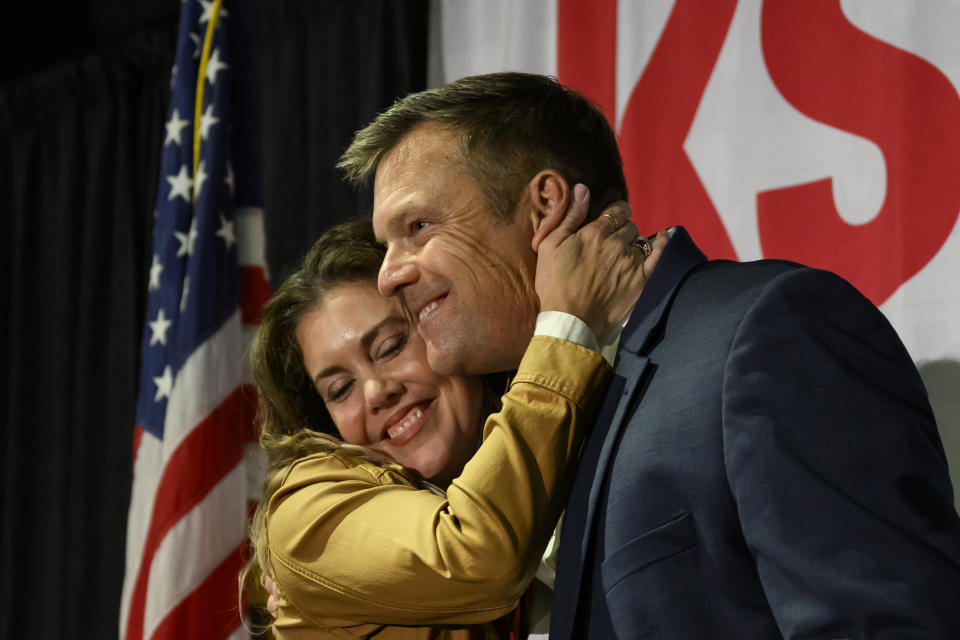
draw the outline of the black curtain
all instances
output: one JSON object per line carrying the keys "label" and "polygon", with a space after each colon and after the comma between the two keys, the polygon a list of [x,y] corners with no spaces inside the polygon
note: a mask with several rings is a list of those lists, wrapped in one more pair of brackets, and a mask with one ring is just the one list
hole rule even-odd
{"label": "black curtain", "polygon": [[[117,634],[132,461],[131,457],[139,347],[145,304],[152,224],[176,27],[175,20],[163,20],[130,34],[116,45],[0,85],[0,264],[5,283],[0,324],[0,445],[3,480],[0,495],[0,638],[115,638]],[[260,0],[257,7],[257,43],[263,148],[265,217],[268,237],[268,264],[275,283],[325,227],[370,208],[369,190],[353,193],[332,165],[354,132],[397,97],[425,85],[427,2]]]}
{"label": "black curtain", "polygon": [[333,224],[371,211],[372,197],[370,187],[355,191],[343,181],[335,163],[355,132],[400,96],[426,88],[427,0],[402,2],[322,0],[271,1],[258,2],[257,20],[263,121],[263,162],[266,215],[267,254],[274,286],[296,264],[320,233]]}
{"label": "black curtain", "polygon": [[169,24],[143,31],[106,51],[27,78],[0,91],[0,210],[3,216],[2,276],[5,280],[0,330],[3,481],[0,550],[0,638],[116,638],[119,591],[123,569],[124,527],[131,477],[131,449],[138,352],[145,301],[145,268],[149,261],[150,229],[176,25]]}

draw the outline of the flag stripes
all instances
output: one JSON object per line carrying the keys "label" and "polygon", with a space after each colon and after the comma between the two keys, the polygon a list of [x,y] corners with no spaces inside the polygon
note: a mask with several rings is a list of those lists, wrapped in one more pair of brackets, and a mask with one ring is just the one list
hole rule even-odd
{"label": "flag stripes", "polygon": [[[180,31],[157,201],[147,317],[142,344],[141,382],[134,433],[134,477],[128,521],[125,581],[121,598],[120,639],[137,640],[166,638],[221,639],[243,636],[236,581],[244,562],[246,524],[252,495],[257,494],[263,466],[254,443],[255,394],[247,361],[249,342],[270,291],[265,270],[258,159],[235,151],[256,148],[246,142],[258,134],[252,111],[244,106],[256,96],[235,94],[234,75],[243,71],[232,47],[250,47],[249,1],[235,0],[225,7],[218,1],[186,0],[181,6]],[[190,140],[181,133],[185,130],[195,132]]]}

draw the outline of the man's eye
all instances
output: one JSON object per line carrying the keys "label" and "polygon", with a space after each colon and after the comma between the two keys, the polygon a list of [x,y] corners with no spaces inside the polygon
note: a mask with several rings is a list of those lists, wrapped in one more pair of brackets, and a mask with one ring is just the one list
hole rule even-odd
{"label": "man's eye", "polygon": [[420,231],[425,228],[428,224],[428,222],[424,220],[415,220],[411,225],[411,229],[414,233]]}

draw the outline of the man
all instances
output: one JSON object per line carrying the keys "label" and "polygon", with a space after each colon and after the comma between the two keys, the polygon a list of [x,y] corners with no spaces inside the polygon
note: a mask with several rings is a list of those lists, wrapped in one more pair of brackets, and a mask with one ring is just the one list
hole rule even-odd
{"label": "man", "polygon": [[374,177],[374,227],[389,249],[378,282],[384,295],[402,294],[419,323],[432,366],[443,373],[483,373],[515,367],[534,329],[616,353],[616,375],[594,432],[586,445],[564,521],[551,620],[550,638],[956,637],[960,629],[960,528],[942,448],[921,380],[902,344],[878,310],[844,281],[828,273],[780,261],[750,263],[708,262],[683,230],[677,227],[620,334],[594,337],[576,318],[538,313],[534,257],[539,240],[559,222],[578,182],[591,188],[593,211],[626,194],[616,140],[604,118],[581,96],[544,77],[509,73],[469,78],[403,99],[358,134],[340,162],[354,183]]}

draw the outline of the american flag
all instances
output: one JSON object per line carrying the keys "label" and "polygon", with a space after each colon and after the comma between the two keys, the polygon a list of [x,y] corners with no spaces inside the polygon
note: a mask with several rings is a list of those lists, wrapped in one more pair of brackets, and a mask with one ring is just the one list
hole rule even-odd
{"label": "american flag", "polygon": [[126,568],[122,595],[119,634],[123,640],[245,638],[239,615],[236,577],[245,560],[245,530],[250,498],[259,484],[262,468],[252,429],[255,399],[246,362],[249,340],[269,291],[265,273],[255,94],[250,86],[255,72],[248,57],[253,44],[250,0],[238,0],[222,7],[220,0],[183,0],[155,212],[152,265],[150,270],[134,443],[134,475],[127,527]]}

